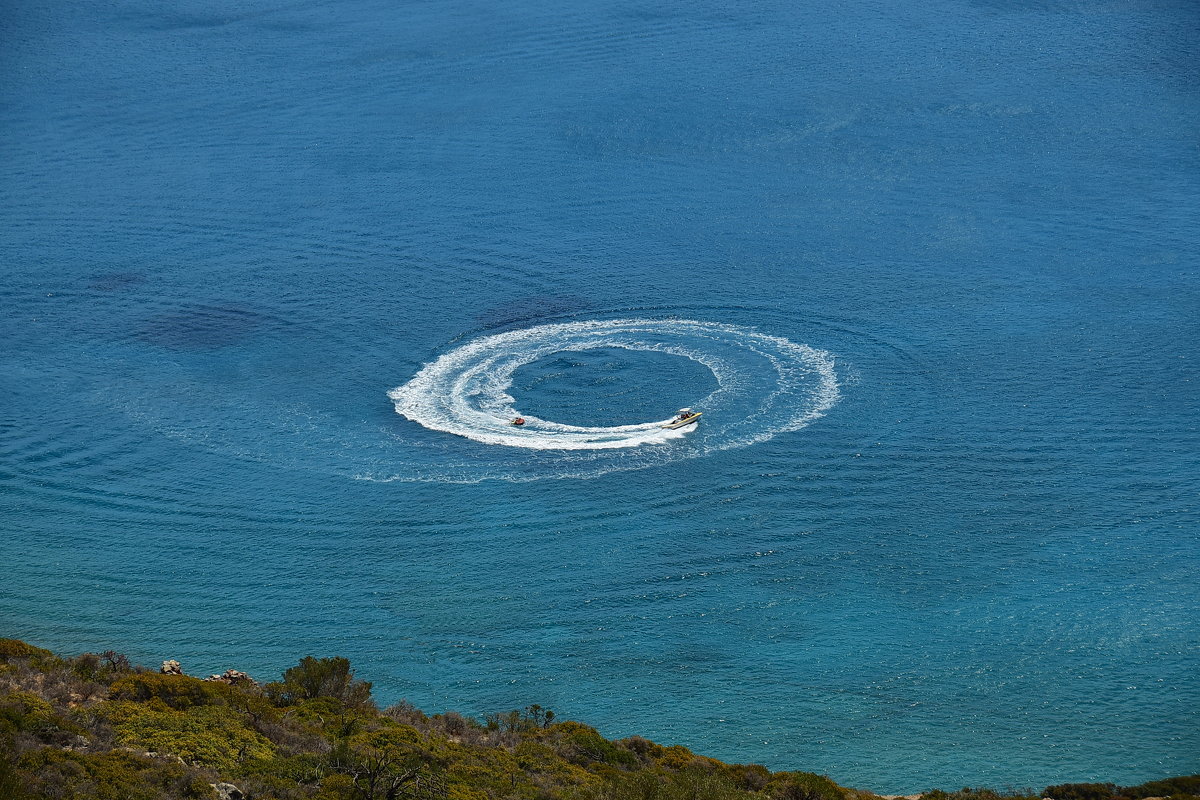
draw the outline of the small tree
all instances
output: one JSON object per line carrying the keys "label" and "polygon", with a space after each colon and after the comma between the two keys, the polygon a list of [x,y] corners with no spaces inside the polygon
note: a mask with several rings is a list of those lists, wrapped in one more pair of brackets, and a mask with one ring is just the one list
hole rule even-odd
{"label": "small tree", "polygon": [[330,764],[332,769],[351,778],[357,796],[363,800],[394,800],[403,796],[404,789],[416,780],[419,768],[390,749],[370,747],[352,747],[343,745],[332,754]]}
{"label": "small tree", "polygon": [[331,754],[329,762],[332,771],[345,775],[351,779],[355,795],[359,800],[433,800],[446,796],[445,782],[428,771],[428,767],[421,755],[395,743],[386,741],[387,736],[380,736],[375,743],[342,741]]}
{"label": "small tree", "polygon": [[555,717],[555,713],[549,709],[545,709],[538,704],[529,705],[525,710],[525,718],[532,722],[533,726],[544,728],[549,727]]}
{"label": "small tree", "polygon": [[486,715],[485,722],[488,730],[518,733],[524,730],[529,726],[529,722],[523,718],[519,711],[514,710],[509,712],[497,712]]}
{"label": "small tree", "polygon": [[340,657],[318,659],[308,655],[296,666],[284,671],[280,699],[288,703],[324,697],[337,699],[349,707],[360,708],[371,704],[371,683],[355,679],[348,659]]}

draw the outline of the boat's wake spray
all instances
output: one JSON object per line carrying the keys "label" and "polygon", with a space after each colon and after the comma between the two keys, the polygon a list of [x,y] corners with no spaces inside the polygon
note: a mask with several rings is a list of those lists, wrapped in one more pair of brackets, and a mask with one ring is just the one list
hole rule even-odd
{"label": "boat's wake spray", "polygon": [[[685,320],[618,319],[551,324],[478,338],[447,353],[421,369],[409,382],[388,392],[399,414],[432,430],[456,434],[480,443],[538,450],[606,450],[672,443],[673,459],[764,441],[781,432],[800,429],[829,410],[840,397],[831,354],[740,326]],[[711,369],[719,388],[694,403],[705,412],[705,427],[664,428],[671,418],[611,427],[570,426],[518,412],[509,393],[515,369],[555,353],[601,348],[621,348],[669,353],[691,359]],[[692,435],[686,447],[675,440]]]}

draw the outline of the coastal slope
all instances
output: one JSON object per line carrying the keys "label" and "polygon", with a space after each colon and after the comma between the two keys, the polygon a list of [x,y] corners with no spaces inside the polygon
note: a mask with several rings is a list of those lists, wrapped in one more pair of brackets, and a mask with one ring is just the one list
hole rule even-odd
{"label": "coastal slope", "polygon": [[[637,736],[611,742],[583,722],[559,720],[553,711],[535,705],[478,719],[451,712],[429,716],[405,702],[381,710],[372,700],[370,683],[357,678],[347,659],[304,657],[277,681],[261,684],[237,669],[203,679],[185,674],[179,663],[169,659],[156,671],[134,666],[117,651],[65,657],[15,639],[0,639],[0,797],[16,800],[251,800],[554,800],[874,800],[878,795],[844,787],[815,772],[771,771],[757,764],[727,764],[677,745],[663,746]],[[1103,784],[1063,784],[1038,792],[965,789],[951,793],[935,790],[919,796],[925,800],[987,800],[1043,796],[1059,800],[1106,800],[1160,797],[1193,800],[1200,791],[1200,775],[1126,787]]]}

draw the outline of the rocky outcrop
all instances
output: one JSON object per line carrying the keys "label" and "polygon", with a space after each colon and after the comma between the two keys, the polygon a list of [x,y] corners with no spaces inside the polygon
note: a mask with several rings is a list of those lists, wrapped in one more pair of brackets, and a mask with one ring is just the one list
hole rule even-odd
{"label": "rocky outcrop", "polygon": [[119,747],[115,749],[148,759],[171,761],[186,766],[187,762],[181,757],[177,755],[168,753],[161,753],[157,751],[148,751],[133,747]]}
{"label": "rocky outcrop", "polygon": [[204,679],[205,681],[222,682],[231,685],[252,686],[256,686],[257,682],[252,679],[247,673],[231,669],[220,675],[214,674]]}
{"label": "rocky outcrop", "polygon": [[210,784],[216,792],[218,800],[244,800],[245,796],[243,792],[237,787],[230,783],[220,782],[222,783]]}
{"label": "rocky outcrop", "polygon": [[[254,686],[259,685],[247,673],[229,668],[223,674],[212,674],[203,680],[213,682],[221,682],[229,685]],[[180,662],[173,659],[162,661],[160,673],[166,675],[184,675]]]}

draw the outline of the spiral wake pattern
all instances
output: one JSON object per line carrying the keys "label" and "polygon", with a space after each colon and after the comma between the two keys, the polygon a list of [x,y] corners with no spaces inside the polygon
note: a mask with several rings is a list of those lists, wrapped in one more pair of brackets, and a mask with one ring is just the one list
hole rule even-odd
{"label": "spiral wake pattern", "polygon": [[[455,348],[423,367],[410,381],[388,392],[399,414],[429,429],[455,434],[479,443],[537,450],[570,451],[614,450],[642,446],[661,450],[663,461],[761,442],[782,432],[798,430],[826,413],[841,397],[832,354],[745,327],[696,320],[616,319],[579,321],[544,325],[481,337]],[[609,427],[571,425],[523,413],[511,392],[516,369],[553,354],[601,348],[667,353],[696,361],[711,371],[718,387],[706,396],[695,398],[692,404],[705,414],[703,426],[668,430],[661,427],[669,418]],[[526,418],[526,424],[517,428],[510,423],[517,415]]]}

